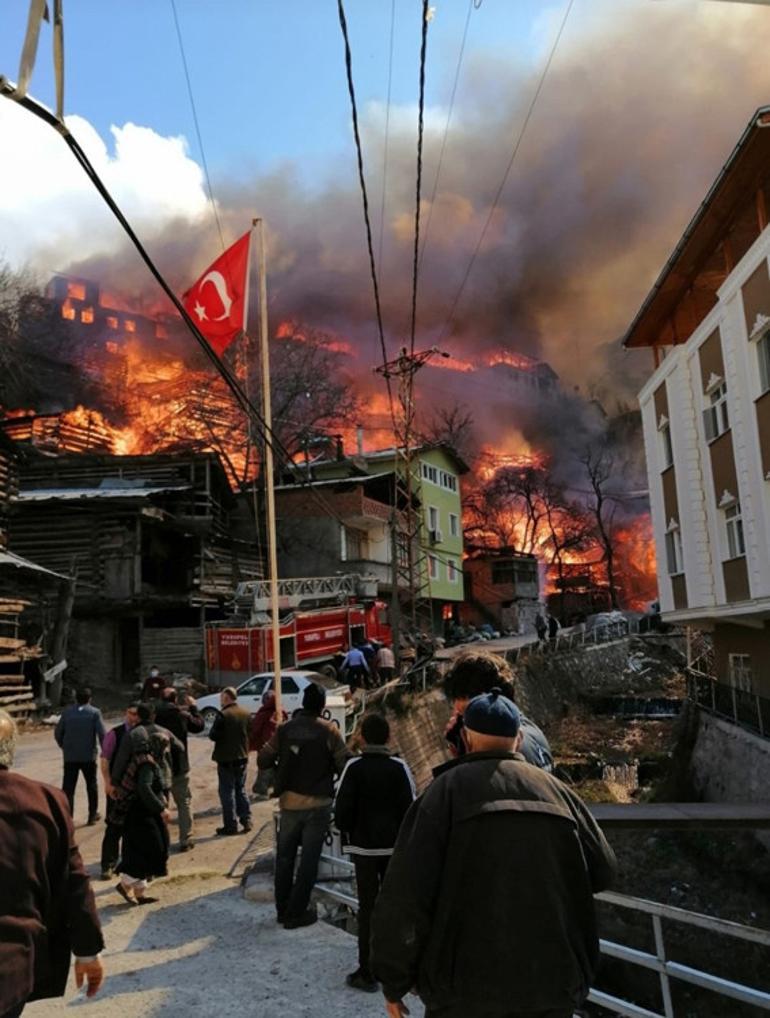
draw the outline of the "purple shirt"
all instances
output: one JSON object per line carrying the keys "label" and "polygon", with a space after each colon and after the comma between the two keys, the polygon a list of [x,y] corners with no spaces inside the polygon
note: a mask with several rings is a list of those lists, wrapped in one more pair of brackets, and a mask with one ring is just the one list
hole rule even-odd
{"label": "purple shirt", "polygon": [[[116,749],[117,743],[117,738],[116,731],[113,727],[105,736],[102,746],[101,756],[109,763]],[[124,729],[129,729],[125,721],[123,724]]]}

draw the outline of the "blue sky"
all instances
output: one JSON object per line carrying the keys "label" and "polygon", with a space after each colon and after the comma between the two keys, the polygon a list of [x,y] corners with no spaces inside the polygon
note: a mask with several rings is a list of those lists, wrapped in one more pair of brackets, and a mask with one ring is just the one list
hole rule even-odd
{"label": "blue sky", "polygon": [[[176,0],[206,154],[213,177],[244,177],[290,160],[305,167],[305,177],[351,142],[349,111],[336,0]],[[198,154],[170,0],[133,0],[128,4],[99,0],[71,0],[65,5],[66,111],[87,118],[103,138],[108,138],[110,125],[131,121],[166,135],[185,134],[195,158]],[[483,0],[479,9],[472,9],[465,60],[482,50],[492,58],[528,63],[539,58],[551,16],[558,15],[564,4],[533,0]],[[347,0],[346,11],[350,31],[358,102],[386,101],[392,0]],[[442,106],[448,101],[470,0],[437,0],[429,35],[427,105]],[[416,103],[421,0],[396,0],[392,95],[395,106]],[[26,2],[5,3],[0,18],[0,72],[15,80],[26,20]],[[52,103],[51,28],[44,25],[32,90],[36,98]]]}

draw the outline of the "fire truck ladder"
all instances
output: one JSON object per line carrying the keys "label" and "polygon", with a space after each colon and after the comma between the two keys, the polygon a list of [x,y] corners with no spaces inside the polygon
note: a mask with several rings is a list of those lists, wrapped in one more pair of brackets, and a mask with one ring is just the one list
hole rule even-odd
{"label": "fire truck ladder", "polygon": [[[378,584],[376,578],[352,574],[345,574],[333,576],[293,578],[278,580],[279,607],[283,610],[295,609],[312,603],[327,602],[343,603],[349,598],[360,597],[370,599],[376,597]],[[254,614],[268,612],[270,608],[270,582],[266,580],[241,582],[236,588],[235,601],[238,606],[248,606]]]}
{"label": "fire truck ladder", "polygon": [[394,644],[398,648],[400,604],[404,587],[406,613],[413,638],[417,639],[421,634],[432,635],[432,614],[429,565],[425,550],[423,509],[421,505],[415,506],[415,493],[421,490],[421,479],[414,473],[419,467],[419,458],[414,458],[414,376],[434,356],[450,356],[435,347],[411,354],[403,346],[398,357],[374,369],[386,379],[395,378],[398,382],[399,419],[396,423],[396,505],[394,509],[392,526],[397,528],[397,505],[403,503],[405,525],[394,542],[396,554],[396,588],[393,592],[394,611],[393,616]]}

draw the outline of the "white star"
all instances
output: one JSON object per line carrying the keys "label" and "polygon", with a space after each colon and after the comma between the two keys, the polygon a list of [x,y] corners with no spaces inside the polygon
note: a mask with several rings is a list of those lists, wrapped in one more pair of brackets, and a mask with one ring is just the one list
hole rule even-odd
{"label": "white star", "polygon": [[207,315],[205,309],[197,300],[195,305],[194,310],[198,317],[200,321],[207,320]]}

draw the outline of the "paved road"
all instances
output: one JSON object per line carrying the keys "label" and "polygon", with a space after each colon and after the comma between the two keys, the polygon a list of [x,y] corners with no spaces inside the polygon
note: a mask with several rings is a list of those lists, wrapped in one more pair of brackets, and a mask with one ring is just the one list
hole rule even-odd
{"label": "paved road", "polygon": [[[78,840],[94,884],[107,946],[104,957],[108,977],[101,993],[91,1001],[82,1000],[71,983],[63,1000],[30,1004],[24,1013],[32,1018],[53,1018],[72,1008],[87,1007],[85,1018],[139,1018],[162,1015],[166,1018],[190,1018],[191,1014],[211,1013],[219,1017],[253,1015],[268,1018],[306,1017],[366,1018],[385,1015],[381,997],[346,989],[343,976],[355,967],[355,939],[323,923],[289,933],[276,925],[272,903],[254,904],[243,899],[239,882],[246,860],[269,835],[269,827],[258,841],[259,828],[271,822],[272,803],[254,806],[255,836],[217,839],[213,829],[220,824],[214,766],[210,761],[211,742],[203,736],[191,739],[193,804],[196,812],[196,847],[191,853],[171,855],[169,877],[152,885],[160,903],[138,909],[125,905],[114,890],[114,881],[100,882],[98,860],[103,826],[86,827],[85,788],[81,785],[76,793],[75,816]],[[62,760],[50,728],[21,736],[15,768],[27,775],[59,786]],[[176,841],[176,824],[172,820],[172,841]]]}

